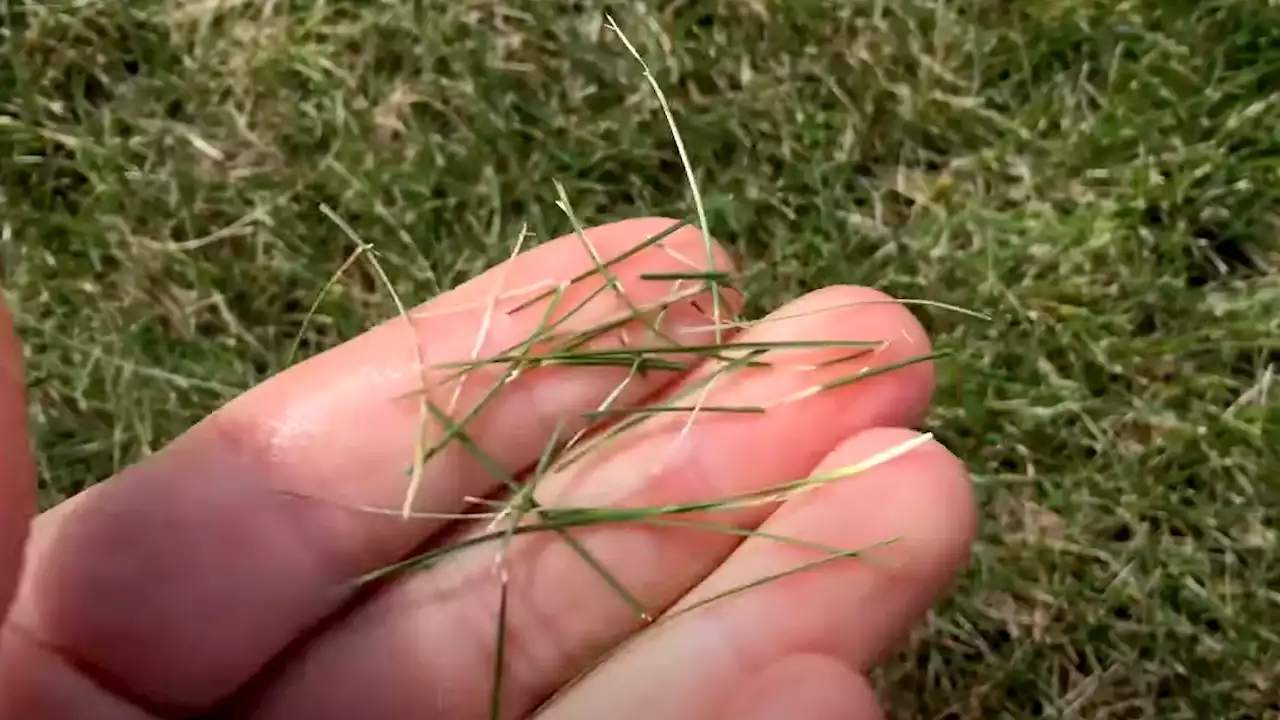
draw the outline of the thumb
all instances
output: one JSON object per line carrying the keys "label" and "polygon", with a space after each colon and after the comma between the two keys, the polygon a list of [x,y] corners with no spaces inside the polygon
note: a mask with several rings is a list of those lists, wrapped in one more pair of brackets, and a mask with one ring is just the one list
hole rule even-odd
{"label": "thumb", "polygon": [[35,502],[34,464],[28,434],[24,375],[20,348],[8,310],[0,300],[0,619],[5,615],[18,584],[23,550]]}

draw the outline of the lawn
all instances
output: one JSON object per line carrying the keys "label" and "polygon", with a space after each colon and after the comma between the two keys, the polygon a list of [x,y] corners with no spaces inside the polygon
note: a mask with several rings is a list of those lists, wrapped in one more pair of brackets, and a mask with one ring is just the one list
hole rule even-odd
{"label": "lawn", "polygon": [[[927,625],[879,677],[897,717],[1280,718],[1280,388],[1270,388],[1280,354],[1280,5],[1262,0],[693,1],[620,5],[615,12],[669,95],[705,196],[711,232],[741,254],[754,315],[826,283],[855,283],[984,312],[990,321],[920,306],[938,348],[948,350],[928,427],[972,467],[984,524],[969,572]],[[207,412],[281,368],[310,305],[353,247],[318,207],[325,202],[381,251],[401,296],[418,302],[506,256],[523,222],[542,240],[573,230],[555,204],[558,179],[588,224],[648,213],[691,217],[689,189],[658,105],[625,48],[603,28],[602,3],[554,2],[287,0],[0,0],[0,280],[27,349],[43,503],[51,505],[162,445]],[[361,264],[324,296],[302,340],[304,355],[328,348],[395,312],[391,298]]]}

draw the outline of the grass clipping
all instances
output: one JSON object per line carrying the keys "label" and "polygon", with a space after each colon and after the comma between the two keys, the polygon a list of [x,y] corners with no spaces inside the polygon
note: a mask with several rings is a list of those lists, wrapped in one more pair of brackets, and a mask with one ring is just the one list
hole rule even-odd
{"label": "grass clipping", "polygon": [[[769,407],[712,406],[705,403],[709,390],[722,376],[744,366],[769,367],[768,352],[803,347],[848,350],[836,363],[863,356],[882,343],[838,341],[736,343],[724,340],[724,331],[748,327],[754,323],[724,316],[723,292],[733,282],[729,274],[715,271],[645,278],[677,281],[675,290],[657,303],[638,308],[623,293],[610,269],[619,262],[661,242],[689,222],[681,221],[614,258],[601,259],[589,241],[562,185],[555,183],[559,205],[596,267],[564,284],[543,288],[512,311],[549,299],[549,307],[531,336],[491,357],[480,356],[499,297],[489,299],[470,360],[428,369],[417,341],[413,343],[425,385],[430,371],[444,371],[448,380],[456,383],[447,408],[438,406],[421,393],[420,413],[423,423],[413,460],[406,465],[407,491],[400,509],[361,508],[367,512],[478,523],[482,530],[461,540],[437,547],[358,578],[361,584],[385,580],[397,574],[427,569],[463,550],[493,544],[500,596],[494,626],[494,656],[490,716],[501,717],[509,593],[508,550],[515,536],[548,532],[557,534],[646,625],[663,622],[765,583],[860,554],[869,549],[828,547],[729,524],[692,518],[752,505],[775,504],[833,482],[843,481],[913,450],[932,438],[927,433],[853,466],[742,494],[693,503],[653,507],[543,507],[533,496],[542,478],[565,469],[659,413],[687,413],[686,429],[703,413],[765,413]],[[660,616],[643,604],[572,535],[572,529],[618,523],[690,528],[792,544],[819,552],[819,558]],[[603,366],[628,368],[627,376],[587,418],[584,428],[567,437],[561,426],[547,442],[534,468],[517,478],[472,440],[467,427],[507,384],[529,371],[552,365],[589,368]],[[430,461],[456,442],[505,483],[504,500],[469,499],[479,510],[444,516],[412,511]],[[630,322],[643,322],[655,338],[670,340],[658,330],[661,315],[678,302],[710,292],[715,342],[700,347],[670,342],[596,350],[586,349],[591,341]],[[614,405],[628,384],[647,370],[689,370],[689,358],[719,361],[717,369],[656,404],[634,409]],[[710,265],[715,265],[701,194],[682,139],[667,99],[642,56],[610,16],[607,25],[638,63],[662,109],[685,172]],[[408,311],[395,292],[375,250],[326,205],[320,208],[357,247],[332,277],[320,297],[359,259],[364,259],[393,298],[398,311],[408,324]],[[616,292],[629,312],[585,328],[563,329],[582,307],[603,292]],[[461,417],[455,417],[458,400],[471,371],[484,367],[498,367],[499,377]],[[890,366],[864,370],[815,386],[801,394],[806,397],[940,356],[936,352]],[[554,321],[550,320],[561,307],[567,286],[594,277],[603,277],[603,286]],[[445,429],[434,442],[427,443],[427,420]],[[519,253],[529,235],[523,229],[511,255]]]}

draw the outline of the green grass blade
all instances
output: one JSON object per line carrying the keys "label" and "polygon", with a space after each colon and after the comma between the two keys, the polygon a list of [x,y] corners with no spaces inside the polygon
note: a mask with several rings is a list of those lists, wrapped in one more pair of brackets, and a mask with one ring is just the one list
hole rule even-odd
{"label": "green grass blade", "polygon": [[667,614],[659,619],[658,623],[664,623],[755,588],[795,575],[822,567],[843,559],[856,558],[874,548],[886,545],[897,540],[896,539],[855,550],[841,550],[793,568],[768,575],[715,594]]}

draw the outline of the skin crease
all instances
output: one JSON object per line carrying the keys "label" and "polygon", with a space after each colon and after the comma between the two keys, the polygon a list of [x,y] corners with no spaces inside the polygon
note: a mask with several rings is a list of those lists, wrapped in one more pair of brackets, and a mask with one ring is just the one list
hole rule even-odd
{"label": "skin crease", "polygon": [[[18,560],[34,493],[18,349],[5,313],[0,316],[0,595],[22,576],[0,638],[0,717],[80,718],[217,717],[486,717],[492,652],[492,549],[461,555],[437,570],[405,577],[315,635],[319,623],[351,598],[350,578],[387,564],[432,538],[442,524],[352,511],[352,504],[398,508],[420,418],[411,394],[421,386],[412,340],[433,363],[472,358],[480,325],[490,326],[480,354],[499,352],[538,324],[542,305],[507,314],[534,292],[592,269],[591,257],[572,235],[539,246],[415,311],[412,335],[399,318],[276,376],[222,408],[159,453],[33,520],[22,567]],[[528,572],[518,582],[506,717],[525,717],[618,643],[624,648],[545,709],[546,717],[628,717],[652,709],[621,690],[669,685],[681,717],[722,717],[747,682],[762,694],[757,704],[810,702],[811,717],[878,717],[864,671],[915,623],[963,565],[972,537],[973,507],[961,464],[932,443],[859,478],[874,503],[832,492],[734,516],[743,528],[785,521],[794,504],[809,528],[929,529],[927,537],[898,558],[899,569],[886,577],[843,565],[812,573],[813,582],[781,583],[756,605],[733,600],[643,633],[614,594],[549,538],[532,537],[515,548]],[[927,409],[933,370],[925,363],[795,401],[824,376],[807,367],[819,358],[799,353],[771,371],[747,369],[717,382],[711,403],[776,402],[769,414],[725,422],[707,415],[682,434],[674,416],[655,415],[633,439],[592,457],[539,487],[547,503],[647,503],[718,495],[802,476],[823,462],[859,456],[897,437],[875,428],[913,426]],[[623,568],[638,593],[660,610],[727,573],[742,575],[780,560],[730,536],[594,527],[583,540],[610,568]],[[615,389],[626,370],[622,368],[544,368],[506,386],[470,428],[477,441],[513,474],[532,465],[556,422],[592,409]],[[866,288],[834,287],[797,299],[791,309],[826,310],[745,331],[757,339],[812,338],[884,339],[890,343],[866,362],[872,366],[928,351],[922,328],[897,304],[845,306],[885,298]],[[705,270],[705,249],[698,231],[686,228],[613,267],[633,303],[651,303],[680,288],[639,275]],[[465,495],[487,494],[500,480],[465,453],[443,453],[427,466],[417,511],[457,512]],[[762,629],[739,633],[749,662],[713,652],[688,666],[646,663],[646,653],[707,636],[717,624]],[[587,234],[599,255],[608,260],[674,223],[665,218],[643,218],[592,228]],[[682,302],[663,327],[683,342],[708,342],[707,298]],[[438,373],[429,378],[432,399],[461,415],[487,391],[492,380],[455,385]],[[843,596],[870,617],[886,612],[882,634],[849,633],[823,598]],[[677,373],[652,373],[629,387],[619,401],[632,406],[672,389]],[[812,608],[809,624],[751,622],[750,615],[781,608]],[[627,309],[613,293],[602,293],[585,312],[599,322]],[[623,480],[618,471],[640,453],[674,459]],[[562,308],[593,290],[589,282],[568,286]],[[637,343],[637,327],[602,342]],[[810,647],[825,631],[846,641]],[[483,322],[495,294],[500,309]]]}

